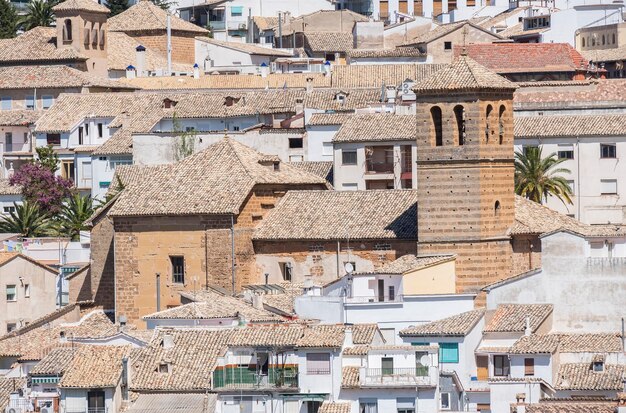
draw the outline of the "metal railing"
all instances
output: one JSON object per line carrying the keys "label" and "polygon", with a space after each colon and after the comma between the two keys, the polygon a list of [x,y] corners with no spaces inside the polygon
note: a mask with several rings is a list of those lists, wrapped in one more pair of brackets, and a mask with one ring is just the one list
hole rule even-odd
{"label": "metal railing", "polygon": [[290,388],[298,388],[298,370],[296,366],[287,368],[271,368],[266,372],[260,372],[243,367],[216,369],[213,374],[213,388],[244,389]]}
{"label": "metal railing", "polygon": [[215,20],[209,20],[208,22],[208,26],[213,30],[225,30],[226,24],[226,22],[225,21]]}
{"label": "metal railing", "polygon": [[394,164],[390,162],[381,162],[367,161],[366,166],[366,172],[371,173],[394,173]]}
{"label": "metal railing", "polygon": [[375,295],[373,296],[355,296],[346,298],[346,302],[351,303],[386,303],[403,302],[403,295],[397,295],[389,296],[387,295],[383,296]]}
{"label": "metal railing", "polygon": [[66,409],[64,413],[107,413],[107,411],[106,407],[93,407],[89,408],[89,407],[85,409]]}
{"label": "metal railing", "polygon": [[362,368],[361,384],[365,386],[383,387],[388,386],[417,386],[415,385],[430,386],[435,384],[436,378],[431,376],[431,368],[426,366],[415,366],[417,367],[401,368]]}

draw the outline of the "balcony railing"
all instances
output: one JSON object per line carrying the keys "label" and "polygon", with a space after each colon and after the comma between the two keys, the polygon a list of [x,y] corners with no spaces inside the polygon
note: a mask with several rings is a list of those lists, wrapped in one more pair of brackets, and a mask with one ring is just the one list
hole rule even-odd
{"label": "balcony railing", "polygon": [[65,413],[107,413],[107,409],[104,407],[90,407],[92,408],[80,409],[67,409],[66,408]]}
{"label": "balcony railing", "polygon": [[269,389],[273,388],[288,389],[298,389],[298,370],[296,366],[284,368],[269,368],[266,374],[245,367],[223,368],[218,367],[213,374],[213,389]]}
{"label": "balcony railing", "polygon": [[416,367],[402,368],[362,368],[360,376],[361,385],[374,387],[415,386],[432,386],[436,384],[436,373],[433,367],[421,366]]}
{"label": "balcony railing", "polygon": [[388,296],[389,295],[381,296],[376,295],[374,296],[355,296],[346,298],[346,302],[351,303],[395,303],[404,301],[402,295],[398,295]]}
{"label": "balcony railing", "polygon": [[394,173],[394,164],[389,162],[383,162],[367,161],[366,166],[366,173]]}
{"label": "balcony railing", "polygon": [[226,22],[225,21],[215,20],[209,20],[208,25],[210,26],[212,30],[217,31],[225,30],[226,24]]}

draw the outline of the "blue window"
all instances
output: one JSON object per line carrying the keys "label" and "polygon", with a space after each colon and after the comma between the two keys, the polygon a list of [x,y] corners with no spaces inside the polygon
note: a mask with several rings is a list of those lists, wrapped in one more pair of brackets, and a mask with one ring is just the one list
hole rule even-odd
{"label": "blue window", "polygon": [[12,101],[11,97],[2,97],[1,100],[1,109],[4,110],[11,110],[12,108]]}
{"label": "blue window", "polygon": [[25,100],[25,105],[27,109],[34,109],[35,107],[35,99],[33,95],[29,96],[27,96]]}
{"label": "blue window", "polygon": [[43,103],[43,109],[47,109],[51,107],[53,103],[53,96],[44,96],[42,97]]}
{"label": "blue window", "polygon": [[99,183],[99,187],[102,188],[109,188],[110,186],[110,181],[100,181]]}
{"label": "blue window", "polygon": [[242,16],[243,12],[243,6],[232,6],[231,9],[231,16],[235,17]]}
{"label": "blue window", "polygon": [[411,342],[411,345],[414,346],[427,346],[431,345],[429,343],[421,342]]}
{"label": "blue window", "polygon": [[459,363],[459,358],[458,343],[439,343],[439,362],[444,363]]}

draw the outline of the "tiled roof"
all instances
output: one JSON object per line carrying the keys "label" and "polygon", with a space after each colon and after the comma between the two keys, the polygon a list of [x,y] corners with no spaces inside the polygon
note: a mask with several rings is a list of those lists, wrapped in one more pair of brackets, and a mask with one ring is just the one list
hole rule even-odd
{"label": "tiled roof", "polygon": [[127,411],[130,413],[155,413],[159,412],[180,413],[199,413],[214,412],[217,399],[217,393],[142,393]]}
{"label": "tiled roof", "polygon": [[[314,109],[340,112],[353,111],[356,109],[366,108],[372,104],[379,104],[381,95],[380,87],[377,89],[316,89],[310,92],[305,95],[304,103],[305,107]],[[343,95],[345,99],[341,101],[336,98],[339,94]]]}
{"label": "tiled roof", "polygon": [[439,320],[416,326],[411,326],[400,331],[400,336],[464,336],[468,334],[480,320],[484,314],[484,309],[479,309],[466,312]]}
{"label": "tiled roof", "polygon": [[[347,235],[352,239],[416,239],[416,211],[417,193],[411,190],[368,190],[366,191],[289,191],[258,228],[253,238],[264,240],[286,240],[293,239],[326,240],[344,239]],[[309,207],[316,204],[316,208]]]}
{"label": "tiled roof", "polygon": [[81,11],[85,11],[95,13],[109,13],[110,11],[108,8],[92,0],[66,0],[51,8],[57,13],[62,12]]}
{"label": "tiled roof", "polygon": [[[136,48],[142,43],[138,40],[130,36],[123,32],[109,32],[107,35],[107,64],[108,70],[112,70],[125,71],[129,65],[136,66]],[[151,47],[144,46],[146,49],[144,53],[144,70],[155,72],[158,70],[167,71],[167,57]],[[172,71],[179,72],[191,73],[193,70],[192,64],[187,64],[172,62]],[[134,85],[124,79],[118,83],[126,82],[123,85],[127,86],[139,88],[141,85]],[[146,79],[146,77],[136,78],[139,79]],[[149,78],[154,79],[154,77]]]}
{"label": "tiled roof", "polygon": [[616,48],[608,49],[602,49],[582,51],[580,52],[584,58],[588,61],[599,62],[610,62],[621,61],[626,60],[626,45],[623,45]]}
{"label": "tiled roof", "polygon": [[5,411],[5,409],[8,404],[10,396],[12,392],[22,388],[26,385],[27,379],[26,377],[21,378],[17,377],[6,377],[0,376],[0,411]]}
{"label": "tiled roof", "polygon": [[596,80],[590,84],[580,84],[576,82],[569,82],[569,86],[557,87],[543,87],[538,90],[531,88],[522,88],[517,90],[514,98],[516,107],[536,107],[548,105],[552,105],[556,103],[579,104],[591,104],[596,105],[601,102],[605,102],[613,108],[616,103],[623,105],[623,96],[626,95],[626,79],[603,79]]}
{"label": "tiled roof", "polygon": [[298,324],[285,324],[287,325],[252,326],[242,329],[238,329],[228,342],[228,346],[239,347],[294,347],[317,348],[338,348],[343,344],[345,333],[345,329],[343,325],[327,325],[305,326]]}
{"label": "tiled roof", "polygon": [[[31,65],[29,66],[16,66],[0,67],[0,89],[48,89],[92,87],[114,89],[133,89],[127,85],[115,81],[104,78],[63,65],[47,65],[37,66]],[[92,0],[85,1],[93,2]]]}
{"label": "tiled roof", "polygon": [[297,347],[312,348],[339,348],[344,344],[345,330],[345,325],[314,325],[316,326],[305,327],[302,337],[296,343]]}
{"label": "tiled roof", "polygon": [[626,368],[622,365],[618,365],[604,364],[604,369],[600,372],[593,371],[592,363],[570,363],[568,364],[561,364],[558,371],[555,386],[559,390],[574,390],[585,391],[612,390],[619,391],[623,389],[623,375]]}
{"label": "tiled roof", "polygon": [[469,91],[492,90],[502,90],[513,91],[517,86],[512,82],[499,75],[479,64],[467,56],[461,55],[454,60],[452,64],[421,81],[415,84],[413,90],[417,93],[443,93],[451,91]]}
{"label": "tiled roof", "polygon": [[67,368],[59,384],[61,388],[99,388],[116,387],[121,378],[122,370],[122,359],[128,356],[130,352],[129,346],[92,346],[89,345],[78,347],[72,361]]}
{"label": "tiled roof", "polygon": [[541,138],[564,137],[610,136],[624,136],[626,133],[626,114],[618,114],[614,115],[606,114],[601,115],[575,115],[553,116],[521,116],[515,117],[515,138]]}
{"label": "tiled roof", "polygon": [[449,254],[441,255],[416,256],[412,254],[408,254],[402,256],[395,260],[380,267],[375,270],[366,272],[355,272],[354,275],[365,274],[390,274],[401,275],[410,271],[413,271],[453,260],[457,256]]}
{"label": "tiled roof", "polygon": [[324,401],[319,408],[318,413],[351,413],[351,402],[336,402]]}
{"label": "tiled roof", "polygon": [[349,367],[342,367],[342,382],[341,387],[345,389],[352,389],[359,388],[360,386],[359,371],[359,367],[347,366]]}
{"label": "tiled roof", "polygon": [[354,41],[352,33],[338,32],[303,32],[304,40],[304,48],[313,52],[345,52],[354,48]]}
{"label": "tiled roof", "polygon": [[252,18],[254,22],[257,26],[260,31],[263,31],[271,29],[279,25],[279,21],[278,17],[255,16],[252,17]]}
{"label": "tiled roof", "polygon": [[5,110],[0,112],[0,126],[26,126],[34,124],[42,115],[44,112],[41,110]]}
{"label": "tiled roof", "polygon": [[618,334],[604,333],[589,333],[585,334],[565,333],[550,333],[548,334],[533,334],[521,337],[509,350],[513,354],[553,353],[558,350],[561,353],[618,353],[622,351],[622,346],[621,339]]}
{"label": "tiled roof", "polygon": [[[303,294],[304,283],[296,283],[286,282],[284,283],[278,284],[278,291],[272,291],[263,294],[263,303],[264,305],[278,310],[288,314],[295,314],[295,310],[294,305],[296,297],[297,297]],[[248,285],[243,288],[251,290],[256,294],[260,294],[264,285]]]}
{"label": "tiled roof", "polygon": [[406,57],[426,57],[426,53],[422,53],[419,49],[411,47],[401,47],[393,49],[374,49],[370,50],[360,49],[356,49],[347,51],[347,56],[353,59],[362,58],[383,58]]}
{"label": "tiled roof", "polygon": [[446,35],[464,27],[466,25],[475,29],[486,33],[492,36],[494,40],[501,39],[503,38],[501,36],[486,29],[470,21],[465,20],[463,21],[455,22],[441,25],[432,30],[421,35],[405,43],[411,45],[429,43]]}
{"label": "tiled roof", "polygon": [[332,141],[337,143],[354,142],[372,142],[395,141],[412,141],[416,140],[416,128],[417,121],[415,116],[411,115],[380,114],[356,114],[347,119],[341,126]]}
{"label": "tiled roof", "polygon": [[485,332],[524,332],[526,327],[526,318],[529,316],[530,328],[533,333],[537,329],[552,312],[553,308],[553,304],[503,304],[498,306],[491,318],[486,325],[484,329]]}
{"label": "tiled roof", "polygon": [[109,212],[110,216],[225,214],[238,214],[241,206],[255,185],[270,184],[293,185],[326,185],[325,179],[293,167],[286,163],[281,163],[278,171],[272,166],[262,165],[264,155],[230,138],[225,138],[205,149],[175,164],[152,169],[154,174],[147,176],[135,185],[127,185]]}
{"label": "tiled roof", "polygon": [[371,351],[380,351],[393,353],[394,352],[413,352],[418,351],[422,349],[429,349],[433,350],[437,347],[431,346],[424,346],[402,345],[384,345],[378,346],[360,345],[356,345],[356,346],[345,348],[342,354],[345,355],[361,356],[367,354]]}
{"label": "tiled roof", "polygon": [[319,126],[340,125],[342,124],[352,117],[354,115],[347,113],[316,113],[312,115],[307,124],[307,126]]}
{"label": "tiled roof", "polygon": [[19,253],[15,252],[2,251],[1,253],[0,251],[0,266],[1,266],[10,261],[14,258],[20,255]]}
{"label": "tiled roof", "polygon": [[[155,30],[161,30],[165,31],[167,28],[167,12],[150,1],[143,0],[136,3],[128,9],[121,13],[108,19],[107,26],[109,32],[139,32]],[[181,32],[205,34],[209,32],[205,29],[183,20],[174,15],[170,17],[171,30],[174,32]]]}
{"label": "tiled roof", "polygon": [[546,399],[537,403],[526,405],[526,413],[615,413],[616,401],[591,401],[569,400],[561,400],[553,401]]}
{"label": "tiled roof", "polygon": [[332,184],[333,180],[333,161],[302,161],[300,162],[291,162],[291,165],[295,167],[303,170],[310,173],[321,177],[325,179]]}
{"label": "tiled roof", "polygon": [[378,328],[377,324],[356,324],[352,326],[353,337],[352,338],[353,344],[358,345],[367,345],[371,344],[374,338],[376,333],[378,332]]}
{"label": "tiled roof", "polygon": [[289,57],[294,55],[291,52],[284,50],[261,46],[252,43],[230,42],[222,41],[206,37],[196,37],[196,40],[210,44],[245,53],[252,55],[269,56],[278,56]]}
{"label": "tiled roof", "polygon": [[398,86],[408,79],[418,82],[426,78],[449,65],[444,64],[381,64],[377,65],[344,65],[334,66],[332,70],[332,87],[337,88],[376,88],[380,98],[380,88],[383,83],[387,86]]}
{"label": "tiled roof", "polygon": [[[581,64],[585,63],[584,57],[568,43],[479,43],[466,45],[467,55],[476,62],[499,74],[510,73],[549,72],[572,72],[581,68]],[[458,46],[454,51],[458,55],[462,50]]]}
{"label": "tiled roof", "polygon": [[235,297],[225,296],[208,290],[203,292],[203,301],[194,302],[151,314],[143,317],[145,319],[159,320],[176,319],[204,319],[227,318],[235,318],[242,316],[246,321],[253,322],[282,322],[282,317],[264,310],[255,308],[251,305]]}
{"label": "tiled roof", "polygon": [[[12,185],[10,184],[9,179],[0,179],[0,195],[20,195],[21,193],[21,188],[20,186]],[[0,115],[1,117],[1,113],[0,111]]]}
{"label": "tiled roof", "polygon": [[86,56],[80,53],[73,48],[62,48],[58,49],[56,46],[56,28],[52,27],[36,27],[20,35],[13,39],[0,40],[0,62],[15,64],[35,64],[38,62],[74,62],[87,60]]}
{"label": "tiled roof", "polygon": [[588,237],[603,236],[616,236],[625,234],[622,229],[613,225],[589,225],[555,211],[537,203],[516,195],[515,202],[515,222],[510,231],[511,235],[528,234],[543,234],[558,231],[568,231]]}
{"label": "tiled roof", "polygon": [[30,375],[35,376],[47,376],[51,375],[58,376],[62,376],[70,365],[74,357],[77,348],[65,347],[60,347],[53,349],[38,362],[29,372]]}

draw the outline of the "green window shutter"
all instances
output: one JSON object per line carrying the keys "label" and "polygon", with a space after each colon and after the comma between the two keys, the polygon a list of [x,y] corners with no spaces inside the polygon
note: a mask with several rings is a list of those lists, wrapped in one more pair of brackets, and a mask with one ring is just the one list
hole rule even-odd
{"label": "green window shutter", "polygon": [[439,343],[439,361],[442,363],[459,363],[459,358],[458,343]]}

